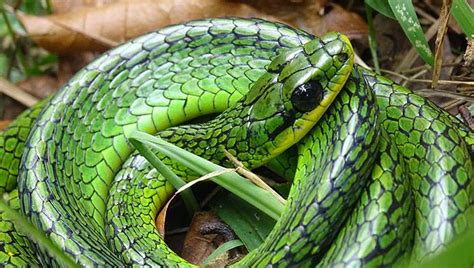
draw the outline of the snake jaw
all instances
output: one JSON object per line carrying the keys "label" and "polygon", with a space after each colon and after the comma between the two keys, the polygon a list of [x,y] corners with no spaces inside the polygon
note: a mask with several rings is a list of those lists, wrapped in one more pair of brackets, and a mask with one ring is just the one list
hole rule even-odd
{"label": "snake jaw", "polygon": [[[291,51],[291,61],[285,65],[278,77],[278,81],[282,83],[281,94],[282,102],[284,109],[281,116],[285,118],[285,123],[276,128],[281,133],[272,132],[272,143],[268,146],[274,148],[265,148],[273,155],[277,155],[286,150],[305,136],[308,132],[318,121],[328,108],[344,85],[352,71],[353,61],[353,49],[347,37],[338,33],[330,33],[318,39],[313,40],[303,45],[303,49],[298,53]],[[299,92],[300,97],[295,98],[295,92]],[[288,118],[292,118],[292,122],[288,122]],[[287,116],[290,114],[294,114],[294,116]]]}

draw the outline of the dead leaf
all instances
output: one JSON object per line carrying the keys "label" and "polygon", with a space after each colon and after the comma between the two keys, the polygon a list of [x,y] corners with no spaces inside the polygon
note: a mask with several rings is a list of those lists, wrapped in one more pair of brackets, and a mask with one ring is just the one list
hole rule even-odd
{"label": "dead leaf", "polygon": [[321,35],[327,32],[332,31],[342,32],[352,38],[366,38],[368,31],[368,27],[364,19],[357,14],[346,10],[337,4],[330,3],[326,0],[304,1],[283,1],[285,0],[273,1],[264,0],[258,1],[247,1],[246,3],[263,12],[270,14],[291,25],[316,35]]}
{"label": "dead leaf", "polygon": [[80,51],[104,51],[120,43],[144,33],[164,26],[198,18],[224,16],[258,17],[271,18],[244,4],[235,3],[219,0],[200,0],[183,1],[173,0],[155,1],[151,0],[133,1],[128,0],[105,5],[101,8],[83,7],[71,12],[40,17],[23,14],[18,15],[26,30],[34,41],[47,50],[60,54],[71,54]]}
{"label": "dead leaf", "polygon": [[52,8],[55,14],[69,12],[82,7],[99,7],[115,2],[119,1],[117,0],[52,0],[51,3]]}
{"label": "dead leaf", "polygon": [[[184,242],[184,244],[181,256],[185,259],[194,264],[199,264],[221,244],[228,241],[235,239],[235,235],[230,228],[224,223],[212,212],[198,212],[194,216]],[[232,254],[227,254],[227,257],[218,261],[224,265],[230,261],[229,258],[235,258],[235,252]]]}
{"label": "dead leaf", "polygon": [[306,20],[310,22],[309,26],[313,29],[313,34],[320,35],[332,31],[341,32],[352,38],[365,38],[368,33],[368,27],[364,19],[354,12],[350,12],[346,10],[340,6],[335,4],[327,4],[324,9],[321,21],[318,25],[312,22],[314,20]]}
{"label": "dead leaf", "polygon": [[[286,4],[263,6],[258,2],[252,7],[246,4],[221,0],[192,0],[188,1],[178,0],[169,0],[157,1],[149,0],[139,1],[123,0],[97,7],[90,6],[78,7],[84,1],[71,1],[69,7],[75,7],[74,11],[42,17],[19,14],[20,19],[33,40],[46,49],[59,54],[71,54],[80,51],[104,51],[116,45],[146,32],[168,25],[199,18],[220,17],[224,16],[255,17],[284,21],[290,24],[315,34],[320,35],[328,31],[340,31],[354,38],[367,35],[367,25],[359,15],[347,11],[335,4],[326,4],[327,0],[315,1],[304,1],[300,3],[287,2]],[[100,5],[110,1],[99,1]],[[60,7],[62,11],[66,7]]]}
{"label": "dead leaf", "polygon": [[0,121],[0,130],[3,130],[13,121],[9,120],[4,120]]}
{"label": "dead leaf", "polygon": [[164,239],[165,235],[165,227],[167,212],[170,204],[172,200],[176,195],[174,195],[163,207],[160,212],[157,216],[155,220],[155,224],[158,231],[162,238],[163,237]]}

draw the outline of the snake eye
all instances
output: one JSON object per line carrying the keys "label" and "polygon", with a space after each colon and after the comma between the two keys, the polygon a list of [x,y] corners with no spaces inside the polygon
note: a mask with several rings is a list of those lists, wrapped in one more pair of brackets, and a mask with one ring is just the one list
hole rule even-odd
{"label": "snake eye", "polygon": [[294,90],[291,97],[291,101],[296,110],[303,113],[311,111],[318,106],[321,101],[323,97],[323,89],[320,83],[314,80],[312,80],[299,86]]}
{"label": "snake eye", "polygon": [[338,54],[337,56],[340,62],[343,63],[347,61],[349,57],[350,56],[346,53],[340,53],[342,54]]}

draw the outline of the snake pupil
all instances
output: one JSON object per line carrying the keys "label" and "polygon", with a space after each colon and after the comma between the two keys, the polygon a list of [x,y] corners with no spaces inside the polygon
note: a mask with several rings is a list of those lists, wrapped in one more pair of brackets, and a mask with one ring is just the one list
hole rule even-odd
{"label": "snake pupil", "polygon": [[322,99],[324,94],[323,88],[322,88],[321,84],[314,80],[312,80],[299,86],[294,90],[291,97],[291,101],[296,110],[300,112],[307,112],[311,111],[318,106]]}

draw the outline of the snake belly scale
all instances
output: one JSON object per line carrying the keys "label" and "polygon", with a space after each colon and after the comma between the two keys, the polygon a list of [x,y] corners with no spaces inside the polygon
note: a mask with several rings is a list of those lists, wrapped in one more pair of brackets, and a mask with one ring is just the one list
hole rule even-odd
{"label": "snake belly scale", "polygon": [[[281,24],[255,19],[224,18],[200,20],[167,27],[132,40],[106,53],[80,71],[54,96],[28,111],[0,135],[0,189],[8,195],[11,207],[19,209],[81,266],[121,266],[126,265],[191,266],[170,250],[154,228],[154,216],[174,190],[128,143],[127,135],[136,130],[153,133],[190,151],[224,165],[228,165],[221,152],[224,147],[250,168],[262,165],[294,144],[298,147],[298,160],[296,174],[285,211],[265,242],[235,265],[242,266],[389,265],[406,255],[421,261],[438,252],[469,226],[468,212],[472,210],[474,133],[455,118],[425,99],[383,77],[353,65],[352,47],[343,35],[332,33],[319,38]],[[53,259],[14,227],[5,214],[0,214],[3,239],[0,254],[0,262],[6,265],[46,265],[54,263]],[[223,113],[207,124],[178,126],[196,117],[216,113]],[[177,166],[177,170],[187,175],[187,169]]]}

